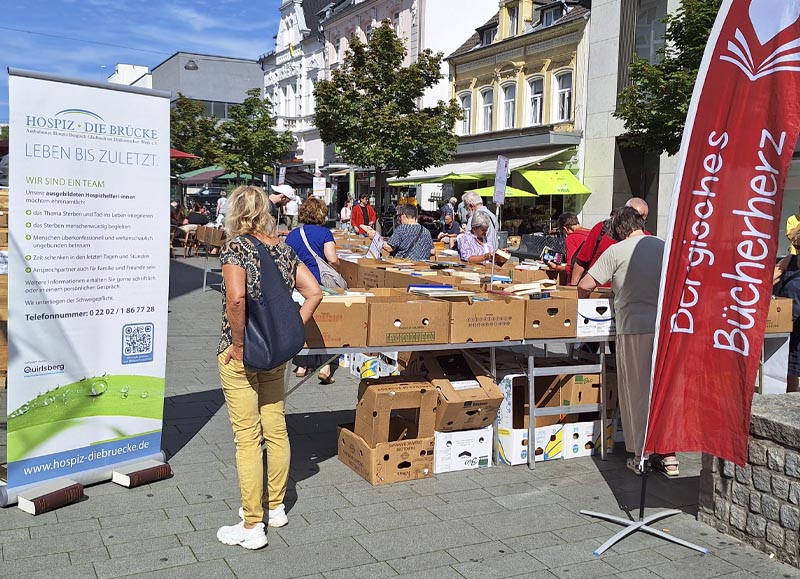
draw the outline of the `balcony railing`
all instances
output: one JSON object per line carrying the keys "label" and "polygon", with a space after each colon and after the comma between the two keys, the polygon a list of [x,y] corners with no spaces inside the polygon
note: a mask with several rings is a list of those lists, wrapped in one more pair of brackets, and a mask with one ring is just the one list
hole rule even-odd
{"label": "balcony railing", "polygon": [[279,116],[275,117],[276,125],[276,129],[280,131],[286,131],[286,130],[295,132],[308,130],[314,127],[313,120],[313,115],[308,115],[303,117],[283,116]]}

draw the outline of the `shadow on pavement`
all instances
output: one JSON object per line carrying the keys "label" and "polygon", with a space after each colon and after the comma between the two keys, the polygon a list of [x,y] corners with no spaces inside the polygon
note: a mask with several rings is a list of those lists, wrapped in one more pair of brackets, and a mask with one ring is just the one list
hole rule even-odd
{"label": "shadow on pavement", "polygon": [[[203,274],[204,258],[173,258],[170,262],[170,279],[169,298],[170,300],[203,288]],[[208,260],[212,268],[209,272],[207,282],[213,290],[219,292],[222,279],[219,261],[216,257]],[[192,263],[186,260],[193,259]]]}
{"label": "shadow on pavement", "polygon": [[[678,477],[668,477],[657,471],[651,471],[647,477],[645,508],[661,510],[677,509],[696,518],[698,508],[699,486],[699,463],[680,457],[682,475]],[[642,478],[635,475],[625,467],[625,461],[628,456],[623,445],[617,444],[614,454],[608,454],[605,463],[596,456],[594,459],[598,469],[602,474],[608,487],[612,492],[621,510],[632,520],[638,520],[641,496]],[[619,516],[619,513],[607,513]]]}
{"label": "shadow on pavement", "polygon": [[[292,455],[289,486],[285,503],[288,510],[295,504],[297,495],[295,488],[295,484],[312,477],[320,472],[319,464],[337,455],[337,440],[336,431],[337,425],[354,421],[354,410],[287,414],[286,419],[290,438]],[[165,399],[162,441],[162,447],[169,460],[182,450],[208,423],[224,404],[224,396],[220,389],[170,396]]]}

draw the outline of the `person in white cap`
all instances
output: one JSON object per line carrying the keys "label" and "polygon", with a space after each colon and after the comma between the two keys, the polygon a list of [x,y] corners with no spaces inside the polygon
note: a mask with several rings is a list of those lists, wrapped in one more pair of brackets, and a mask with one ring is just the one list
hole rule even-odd
{"label": "person in white cap", "polygon": [[268,195],[269,200],[270,212],[275,219],[279,222],[278,208],[283,207],[291,200],[296,200],[296,194],[294,188],[287,184],[283,184],[281,185],[271,185],[272,193]]}

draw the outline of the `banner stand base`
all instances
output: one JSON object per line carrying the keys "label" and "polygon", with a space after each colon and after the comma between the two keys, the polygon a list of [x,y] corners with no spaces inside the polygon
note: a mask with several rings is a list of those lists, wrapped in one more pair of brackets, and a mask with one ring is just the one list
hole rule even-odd
{"label": "banner stand base", "polygon": [[639,520],[633,521],[612,515],[593,511],[581,510],[580,514],[601,519],[618,524],[624,527],[593,552],[594,556],[599,556],[609,548],[628,536],[640,531],[697,551],[704,554],[708,554],[710,550],[679,538],[675,536],[648,526],[649,524],[667,517],[679,514],[683,511],[675,509],[666,510],[656,513],[645,518],[644,514],[647,478],[650,470],[649,461],[644,461],[644,470],[641,475],[642,483],[640,499]]}
{"label": "banner stand base", "polygon": [[610,538],[592,553],[596,556],[598,556],[624,538],[636,532],[641,531],[658,537],[670,542],[675,543],[700,552],[707,555],[710,551],[705,548],[679,538],[675,536],[647,526],[651,523],[661,519],[681,513],[682,511],[673,509],[656,513],[640,521],[631,521],[626,519],[603,513],[581,510],[580,514],[598,518],[619,524],[625,527]]}

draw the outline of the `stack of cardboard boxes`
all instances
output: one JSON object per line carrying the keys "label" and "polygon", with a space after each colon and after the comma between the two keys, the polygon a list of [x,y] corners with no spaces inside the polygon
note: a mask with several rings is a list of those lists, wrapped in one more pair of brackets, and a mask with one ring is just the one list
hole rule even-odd
{"label": "stack of cardboard boxes", "polygon": [[434,427],[437,403],[437,393],[426,380],[412,378],[406,379],[391,377],[361,382],[354,424],[341,425],[338,429],[338,456],[340,460],[373,485],[383,484],[427,478],[433,476]]}
{"label": "stack of cardboard boxes", "polygon": [[437,473],[491,466],[493,435],[492,424],[502,400],[502,394],[490,376],[482,372],[476,364],[461,353],[427,352],[405,355],[398,363],[403,368],[402,375],[361,381],[355,423],[340,426],[338,455],[341,461],[374,485],[425,478]]}
{"label": "stack of cardboard boxes", "polygon": [[503,397],[493,378],[487,373],[464,351],[417,352],[401,358],[402,373],[424,376],[436,391],[438,396],[434,437],[434,470],[435,474],[492,466],[493,424]]}
{"label": "stack of cardboard boxes", "polygon": [[[534,442],[529,442],[529,381],[524,368],[505,363],[498,371],[501,389],[504,398],[498,414],[498,430],[497,439],[500,463],[510,465],[527,464],[529,452],[533,452],[535,461],[576,458],[596,454],[600,448],[600,438],[605,431],[607,449],[612,449],[616,427],[613,420],[581,420],[584,416],[574,414],[535,417]],[[558,374],[550,376],[536,376],[534,382],[535,408],[548,408],[596,404],[600,403],[600,374]],[[615,381],[609,380],[607,373],[606,396],[607,417],[613,418],[617,405]],[[572,362],[568,360],[545,358],[536,360],[537,367],[548,367],[569,366]]]}

